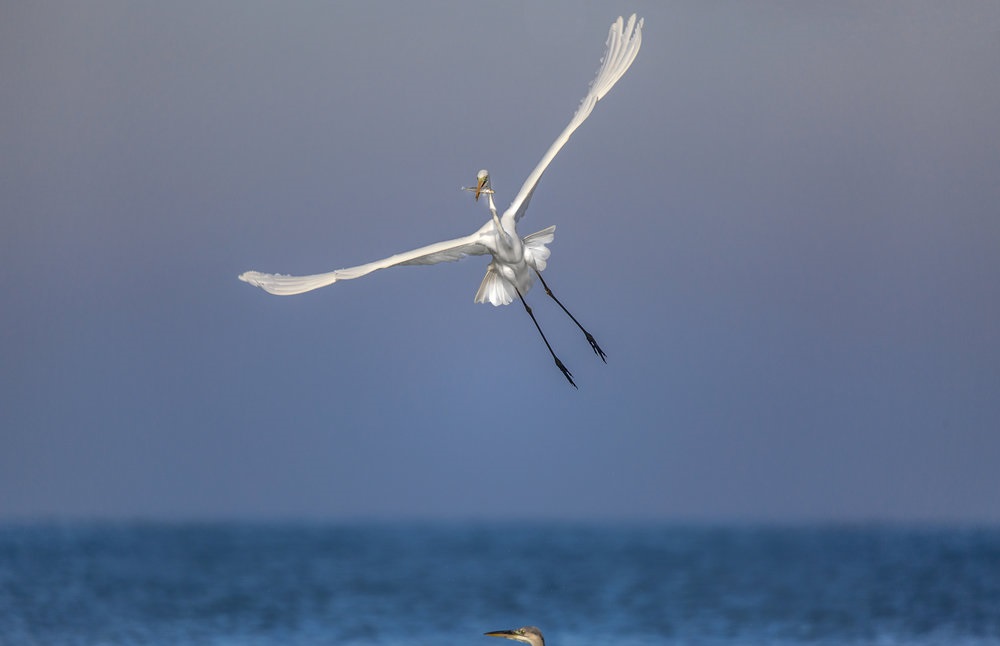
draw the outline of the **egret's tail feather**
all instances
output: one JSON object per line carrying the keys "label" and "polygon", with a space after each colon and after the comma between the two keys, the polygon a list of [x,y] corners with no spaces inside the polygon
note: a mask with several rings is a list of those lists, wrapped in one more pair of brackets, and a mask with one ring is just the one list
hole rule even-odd
{"label": "egret's tail feather", "polygon": [[496,269],[495,264],[491,262],[476,294],[475,299],[475,303],[484,303],[488,302],[495,306],[506,305],[512,302],[516,294],[513,287],[502,277]]}
{"label": "egret's tail feather", "polygon": [[332,284],[340,278],[337,271],[320,274],[304,276],[294,276],[279,274],[271,274],[254,271],[249,271],[242,274],[237,277],[243,281],[258,287],[271,294],[284,296],[299,294]]}

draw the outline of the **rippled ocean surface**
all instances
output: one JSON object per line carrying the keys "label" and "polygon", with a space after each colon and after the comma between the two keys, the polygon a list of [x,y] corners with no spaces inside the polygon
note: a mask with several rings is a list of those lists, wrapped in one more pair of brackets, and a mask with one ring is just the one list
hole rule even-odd
{"label": "rippled ocean surface", "polygon": [[57,646],[62,644],[281,645],[312,644],[502,646],[482,632],[534,624],[542,628],[548,646],[704,644],[1000,644],[1000,529],[875,527],[728,527],[662,526],[399,524],[324,525],[320,524],[29,524],[0,526],[0,644]]}

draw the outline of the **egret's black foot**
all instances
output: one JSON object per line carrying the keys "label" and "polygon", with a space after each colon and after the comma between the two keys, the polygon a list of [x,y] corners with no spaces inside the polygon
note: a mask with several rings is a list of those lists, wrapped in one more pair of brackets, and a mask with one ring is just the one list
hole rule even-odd
{"label": "egret's black foot", "polygon": [[572,386],[576,389],[578,388],[574,381],[570,372],[561,361],[556,357],[554,357],[555,363]]}
{"label": "egret's black foot", "polygon": [[604,352],[597,343],[593,336],[588,332],[584,331],[587,339],[595,353],[598,355],[605,364],[607,363],[606,356]]}
{"label": "egret's black foot", "polygon": [[606,365],[606,355],[594,338],[579,322],[559,300],[554,294],[545,281],[540,272],[536,268],[535,272],[537,276],[542,284],[547,295],[555,301],[564,312],[585,335],[591,347],[594,351]]}

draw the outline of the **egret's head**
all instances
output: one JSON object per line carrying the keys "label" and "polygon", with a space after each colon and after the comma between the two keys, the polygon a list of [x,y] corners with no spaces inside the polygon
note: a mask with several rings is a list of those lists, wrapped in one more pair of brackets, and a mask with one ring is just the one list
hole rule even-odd
{"label": "egret's head", "polygon": [[475,198],[477,202],[481,194],[481,193],[491,191],[489,175],[487,170],[483,169],[478,172],[477,177],[477,185],[475,191]]}
{"label": "egret's head", "polygon": [[531,646],[544,646],[544,639],[541,632],[537,627],[531,626],[526,626],[512,630],[505,630],[488,632],[484,634],[490,636],[501,637],[525,643]]}

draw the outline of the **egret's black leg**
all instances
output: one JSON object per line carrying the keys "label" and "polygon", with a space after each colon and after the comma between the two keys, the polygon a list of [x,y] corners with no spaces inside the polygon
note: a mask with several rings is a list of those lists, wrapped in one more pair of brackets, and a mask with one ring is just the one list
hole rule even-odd
{"label": "egret's black leg", "polygon": [[597,343],[595,339],[577,320],[555,296],[542,277],[541,273],[536,270],[536,274],[541,282],[547,295],[552,298],[580,329],[584,333],[586,338],[590,344],[595,353],[606,363],[606,355]]}
{"label": "egret's black leg", "polygon": [[577,388],[570,372],[556,355],[544,334],[534,315],[532,310],[528,305],[519,290],[515,289],[526,311],[533,321],[552,357],[556,365],[561,371],[572,386]]}

